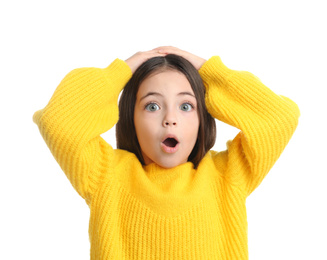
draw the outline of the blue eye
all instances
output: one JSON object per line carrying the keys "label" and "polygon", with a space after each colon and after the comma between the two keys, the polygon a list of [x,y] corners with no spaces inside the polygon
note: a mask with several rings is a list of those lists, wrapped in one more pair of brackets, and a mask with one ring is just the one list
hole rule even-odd
{"label": "blue eye", "polygon": [[146,105],[145,108],[147,110],[151,112],[153,112],[159,110],[159,106],[157,104],[153,103],[150,103]]}
{"label": "blue eye", "polygon": [[192,110],[193,109],[193,105],[192,105],[188,103],[183,103],[180,107],[180,108],[182,111],[186,111],[187,112]]}

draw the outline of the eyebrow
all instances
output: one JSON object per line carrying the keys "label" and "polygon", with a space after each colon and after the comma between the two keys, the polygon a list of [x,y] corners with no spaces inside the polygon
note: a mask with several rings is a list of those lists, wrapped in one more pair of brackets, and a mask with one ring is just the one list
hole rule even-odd
{"label": "eyebrow", "polygon": [[[151,95],[163,96],[163,95],[157,92],[148,92],[147,94],[140,98],[140,101],[147,97]],[[195,96],[190,92],[181,92],[177,94],[180,95],[187,95],[191,96],[195,98]]]}

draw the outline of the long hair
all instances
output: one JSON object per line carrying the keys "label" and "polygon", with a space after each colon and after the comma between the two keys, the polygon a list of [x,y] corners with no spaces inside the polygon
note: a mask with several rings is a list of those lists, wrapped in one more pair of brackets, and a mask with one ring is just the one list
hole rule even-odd
{"label": "long hair", "polygon": [[207,152],[212,148],[215,143],[216,137],[216,126],[214,118],[207,111],[205,103],[205,88],[202,80],[198,72],[190,62],[182,57],[177,55],[170,54],[165,56],[152,58],[143,63],[135,72],[124,88],[119,103],[119,120],[116,126],[116,134],[117,148],[126,150],[135,154],[142,164],[145,165],[144,161],[139,143],[136,134],[134,123],[134,108],[135,106],[137,93],[140,85],[146,78],[153,74],[168,70],[173,70],[183,73],[188,80],[194,93],[197,102],[199,121],[200,122],[199,127],[197,140],[193,149],[188,158],[194,165],[195,169]]}

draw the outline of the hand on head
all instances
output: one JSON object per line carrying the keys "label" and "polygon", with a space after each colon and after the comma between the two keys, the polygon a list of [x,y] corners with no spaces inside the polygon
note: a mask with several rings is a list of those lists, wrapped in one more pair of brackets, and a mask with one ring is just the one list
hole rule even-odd
{"label": "hand on head", "polygon": [[164,56],[167,55],[163,53],[159,53],[158,50],[149,50],[151,51],[138,52],[126,60],[125,61],[131,69],[133,74],[139,66],[147,60],[154,57],[160,56]]}
{"label": "hand on head", "polygon": [[168,54],[173,54],[181,56],[186,59],[198,70],[200,69],[202,65],[206,62],[206,60],[202,58],[188,52],[179,49],[175,47],[167,46],[162,46],[149,51],[139,52],[136,53],[125,61],[128,64],[132,71],[133,74],[139,66],[147,60],[154,57],[160,56],[164,56]]}
{"label": "hand on head", "polygon": [[198,70],[200,69],[202,65],[206,62],[206,60],[193,54],[179,49],[175,47],[169,46],[163,46],[153,49],[156,50],[161,54],[173,54],[181,56],[186,59]]}

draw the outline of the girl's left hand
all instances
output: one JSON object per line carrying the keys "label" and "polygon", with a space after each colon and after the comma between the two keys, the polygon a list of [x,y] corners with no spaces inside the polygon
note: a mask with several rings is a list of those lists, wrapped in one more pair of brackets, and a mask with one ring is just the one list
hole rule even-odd
{"label": "girl's left hand", "polygon": [[202,58],[190,53],[179,49],[175,47],[169,46],[163,46],[153,49],[155,50],[162,54],[173,54],[181,56],[186,59],[198,70],[199,70],[206,61],[206,60]]}

